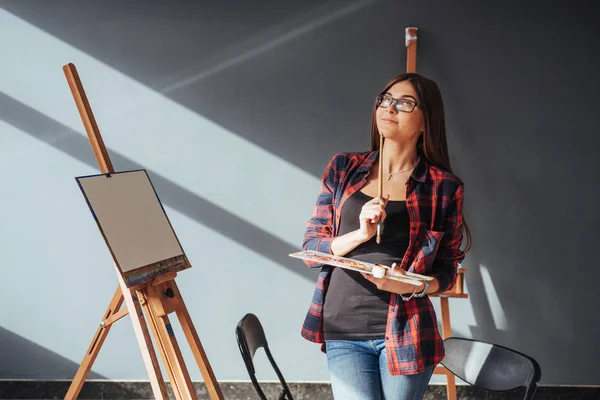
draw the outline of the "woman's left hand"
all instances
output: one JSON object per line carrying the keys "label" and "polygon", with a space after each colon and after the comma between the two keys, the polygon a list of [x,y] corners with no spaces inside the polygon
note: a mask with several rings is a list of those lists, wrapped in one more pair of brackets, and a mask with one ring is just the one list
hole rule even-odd
{"label": "woman's left hand", "polygon": [[[377,278],[369,274],[361,273],[365,278],[377,286],[378,289],[389,292],[404,295],[411,294],[414,292],[418,292],[422,290],[422,287],[402,282],[384,277],[385,278]],[[392,267],[394,271],[399,274],[406,275],[406,272],[394,263]]]}

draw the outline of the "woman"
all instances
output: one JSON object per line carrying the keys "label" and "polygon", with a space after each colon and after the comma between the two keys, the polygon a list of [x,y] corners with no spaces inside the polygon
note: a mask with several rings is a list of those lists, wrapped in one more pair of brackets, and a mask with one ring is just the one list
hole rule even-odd
{"label": "woman", "polygon": [[[371,151],[364,153],[341,153],[332,158],[324,173],[314,213],[307,226],[303,242],[303,250],[313,250],[391,266],[400,273],[409,271],[430,276],[434,279],[417,287],[409,284],[339,268],[307,262],[312,267],[322,267],[313,299],[301,334],[308,340],[322,344],[327,357],[333,393],[336,399],[421,399],[435,367],[444,357],[443,343],[437,325],[435,312],[427,295],[448,290],[455,284],[457,266],[463,259],[470,246],[470,233],[463,219],[463,182],[451,172],[446,137],[442,96],[435,82],[417,74],[402,74],[392,79],[376,98],[372,118]],[[379,135],[383,135],[383,196],[378,198]],[[385,221],[380,245],[376,243],[377,223]],[[464,229],[466,233],[466,250],[460,250]]]}

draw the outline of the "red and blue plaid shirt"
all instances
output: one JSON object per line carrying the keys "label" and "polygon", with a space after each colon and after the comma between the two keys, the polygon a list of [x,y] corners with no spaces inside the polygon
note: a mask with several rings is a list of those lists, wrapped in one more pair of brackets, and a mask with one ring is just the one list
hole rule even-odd
{"label": "red and blue plaid shirt", "polygon": [[[439,281],[439,293],[450,289],[455,283],[458,265],[465,257],[461,250],[463,219],[462,215],[464,186],[461,180],[452,174],[427,162],[425,157],[421,157],[407,184],[406,205],[409,213],[410,223],[409,244],[400,267],[411,272],[433,276]],[[385,336],[389,370],[392,375],[421,373],[426,366],[436,366],[444,357],[443,341],[438,330],[435,312],[428,296],[404,301],[399,295],[391,293]],[[378,151],[363,153],[344,153],[336,155],[329,163],[322,177],[322,184],[313,215],[309,221],[305,232],[302,249],[331,253],[331,242],[337,236],[342,208],[346,200],[365,185],[369,174],[378,156]],[[308,266],[321,268],[313,298],[302,331],[302,336],[311,342],[324,343],[323,326],[323,306],[333,267],[305,261]]]}

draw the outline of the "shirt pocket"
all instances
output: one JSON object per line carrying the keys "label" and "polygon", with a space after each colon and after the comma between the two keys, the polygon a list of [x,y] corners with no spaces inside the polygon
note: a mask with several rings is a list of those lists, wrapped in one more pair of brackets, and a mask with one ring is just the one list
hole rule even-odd
{"label": "shirt pocket", "polygon": [[409,271],[422,274],[430,272],[432,266],[435,259],[440,244],[444,235],[443,231],[425,230],[420,232],[414,245],[412,253],[415,255],[414,259],[409,268]]}

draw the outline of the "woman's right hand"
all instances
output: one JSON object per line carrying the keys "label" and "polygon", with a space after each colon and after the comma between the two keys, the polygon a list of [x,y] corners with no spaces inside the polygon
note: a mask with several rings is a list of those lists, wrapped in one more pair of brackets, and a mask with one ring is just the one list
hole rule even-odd
{"label": "woman's right hand", "polygon": [[371,239],[377,233],[377,226],[379,221],[384,221],[386,217],[385,207],[389,199],[389,194],[384,197],[376,197],[364,204],[361,210],[359,217],[360,226],[358,231],[359,231],[361,237],[365,242]]}

